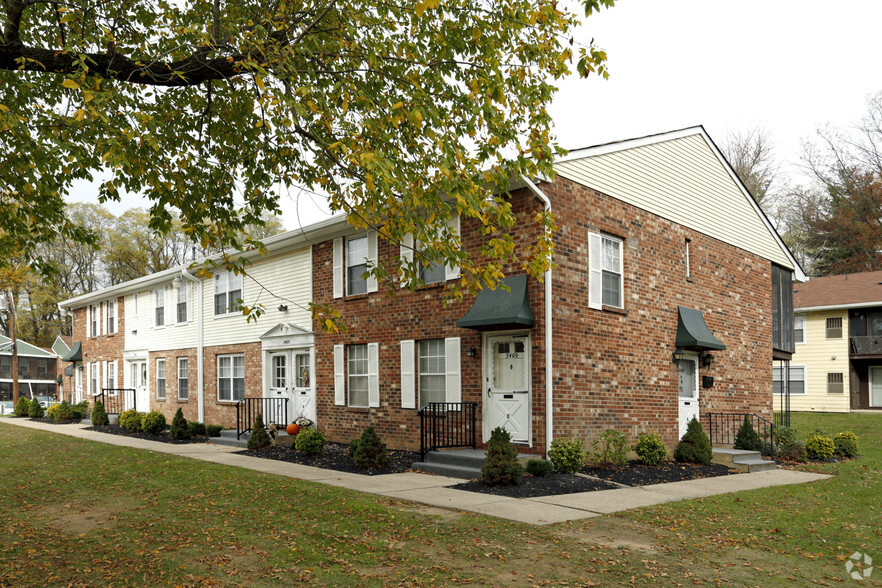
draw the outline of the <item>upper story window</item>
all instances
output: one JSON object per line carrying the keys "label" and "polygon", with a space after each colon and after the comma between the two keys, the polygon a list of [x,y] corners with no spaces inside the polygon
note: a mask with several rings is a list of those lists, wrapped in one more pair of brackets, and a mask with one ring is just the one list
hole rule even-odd
{"label": "upper story window", "polygon": [[368,254],[368,240],[366,235],[361,237],[351,238],[346,239],[346,285],[347,295],[354,295],[367,293],[367,280],[364,274],[367,270]]}
{"label": "upper story window", "polygon": [[687,279],[691,279],[691,266],[690,251],[691,239],[685,239],[685,273]]}
{"label": "upper story window", "polygon": [[359,236],[344,238],[340,237],[333,240],[333,248],[332,285],[334,298],[341,298],[345,295],[356,295],[376,292],[378,288],[377,279],[373,276],[365,274],[369,266],[377,264],[378,239],[376,230],[369,230]]}
{"label": "upper story window", "polygon": [[242,276],[230,271],[224,271],[215,275],[214,280],[215,287],[214,304],[214,315],[220,315],[239,312],[239,302],[242,298]]}
{"label": "upper story window", "polygon": [[437,261],[433,263],[423,263],[422,260],[419,264],[419,276],[421,280],[427,284],[437,283],[445,281],[447,277],[446,265],[440,261]]}
{"label": "upper story window", "polygon": [[187,322],[188,318],[188,283],[182,283],[176,290],[176,298],[177,302],[176,307],[176,321],[179,323]]}
{"label": "upper story window", "polygon": [[109,301],[105,304],[106,312],[106,333],[111,334],[116,333],[116,301]]}
{"label": "upper story window", "polygon": [[18,357],[18,373],[20,377],[25,377],[29,375],[29,364],[28,359],[23,357]]}
{"label": "upper story window", "polygon": [[41,358],[38,363],[38,375],[42,377],[46,376],[48,372],[47,360]]}
{"label": "upper story window", "polygon": [[165,288],[156,288],[154,292],[155,326],[161,326],[165,325]]}
{"label": "upper story window", "polygon": [[7,356],[2,356],[0,359],[0,372],[8,373],[11,372],[11,357]]}
{"label": "upper story window", "polygon": [[835,339],[842,338],[842,317],[830,317],[826,319],[826,339]]}
{"label": "upper story window", "polygon": [[794,353],[794,328],[792,271],[776,265],[772,265],[772,323],[773,349]]}
{"label": "upper story window", "polygon": [[601,309],[604,305],[623,309],[623,300],[624,296],[623,287],[623,241],[619,238],[604,234],[594,233],[589,233],[589,308]]}
{"label": "upper story window", "polygon": [[99,316],[98,305],[89,305],[90,323],[90,336],[94,337],[98,335]]}
{"label": "upper story window", "polygon": [[794,320],[794,340],[795,344],[806,344],[806,315],[795,315]]}

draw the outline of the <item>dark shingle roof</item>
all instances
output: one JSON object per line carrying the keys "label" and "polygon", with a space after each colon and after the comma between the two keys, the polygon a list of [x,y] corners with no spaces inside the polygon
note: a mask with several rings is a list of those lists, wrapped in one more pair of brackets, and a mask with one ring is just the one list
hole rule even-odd
{"label": "dark shingle roof", "polygon": [[876,271],[813,278],[804,283],[794,285],[794,305],[796,309],[805,308],[878,303],[882,304],[882,271]]}

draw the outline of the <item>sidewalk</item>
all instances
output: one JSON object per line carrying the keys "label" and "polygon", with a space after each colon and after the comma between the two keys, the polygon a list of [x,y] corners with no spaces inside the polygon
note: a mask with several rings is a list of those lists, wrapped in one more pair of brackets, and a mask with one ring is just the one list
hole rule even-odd
{"label": "sidewalk", "polygon": [[811,482],[831,477],[826,475],[780,469],[751,473],[646,486],[524,499],[501,497],[448,488],[463,481],[459,479],[412,472],[377,476],[366,476],[234,454],[239,448],[208,443],[173,444],[129,438],[86,430],[86,425],[52,425],[21,419],[1,418],[0,425],[15,425],[115,445],[137,448],[326,484],[447,509],[472,512],[537,525],[542,525],[589,518],[634,508],[767,487]]}

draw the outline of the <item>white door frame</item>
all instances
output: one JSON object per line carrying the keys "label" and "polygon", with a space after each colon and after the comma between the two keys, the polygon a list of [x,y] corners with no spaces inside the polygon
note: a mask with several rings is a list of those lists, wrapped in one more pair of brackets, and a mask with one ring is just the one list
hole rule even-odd
{"label": "white door frame", "polygon": [[[290,323],[279,323],[260,337],[262,348],[262,357],[263,389],[268,395],[272,383],[272,354],[282,353],[286,354],[287,374],[287,397],[289,401],[289,419],[293,420],[300,416],[305,416],[317,424],[315,374],[315,334]],[[302,353],[309,353],[309,386],[305,388],[296,388],[297,376],[295,372],[297,355]],[[298,414],[298,401],[295,397],[297,393],[306,391],[308,397],[306,403],[309,408],[303,411],[309,414]]]}
{"label": "white door frame", "polygon": [[869,384],[868,389],[868,407],[882,407],[882,398],[880,398],[880,403],[874,405],[873,398],[873,373],[874,369],[878,370],[882,370],[882,366],[878,365],[873,366],[868,366],[868,380]]}
{"label": "white door frame", "polygon": [[492,342],[497,339],[518,339],[524,341],[524,352],[526,356],[525,375],[526,392],[524,396],[526,414],[525,439],[511,439],[517,444],[532,447],[532,429],[532,369],[531,336],[530,331],[497,331],[482,333],[482,421],[483,443],[488,442],[493,428],[492,411],[494,407],[491,389],[492,385],[493,365]]}
{"label": "white door frame", "polygon": [[[693,416],[700,421],[700,397],[699,374],[699,357],[697,352],[683,351],[683,357],[677,365],[677,393],[679,438],[682,438],[686,431],[688,423]],[[681,367],[684,362],[688,362],[693,363],[694,367],[693,380],[693,386],[694,394],[692,398],[686,399],[680,395],[681,385]]]}

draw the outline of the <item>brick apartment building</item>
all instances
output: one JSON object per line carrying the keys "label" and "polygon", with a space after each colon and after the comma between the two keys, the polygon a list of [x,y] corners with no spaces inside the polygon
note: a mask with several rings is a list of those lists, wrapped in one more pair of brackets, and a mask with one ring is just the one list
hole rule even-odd
{"label": "brick apartment building", "polygon": [[[753,413],[771,419],[773,361],[786,363],[793,351],[792,278],[805,279],[800,267],[702,127],[697,127],[573,152],[557,164],[555,180],[512,184],[509,198],[517,217],[515,241],[525,248],[543,228],[534,221],[537,212],[549,206],[556,220],[554,267],[540,283],[513,266],[506,269],[507,290],[486,291],[445,307],[443,284],[458,277],[457,267],[423,267],[425,287],[388,297],[383,287],[361,276],[365,263],[394,264],[413,249],[380,239],[374,231],[357,231],[339,217],[266,240],[269,256],[249,255],[252,262],[244,278],[223,271],[203,280],[178,267],[60,303],[74,313],[73,335],[77,390],[87,399],[105,388],[133,388],[139,410],[158,409],[170,417],[180,405],[188,419],[234,426],[237,406],[256,398],[284,398],[288,411],[274,420],[308,416],[334,441],[348,441],[372,423],[389,447],[415,449],[420,447],[420,409],[430,403],[449,411],[464,404],[473,407],[478,444],[486,441],[493,427],[504,426],[524,451],[543,454],[552,438],[574,435],[588,441],[612,427],[634,437],[642,431],[658,430],[669,447],[676,443],[689,418],[715,412]],[[312,301],[337,308],[347,326],[347,331],[328,335],[315,326],[307,305]],[[470,219],[450,218],[465,247],[478,252],[482,238]],[[267,311],[255,325],[233,309],[239,297],[249,305],[261,300]]]}

